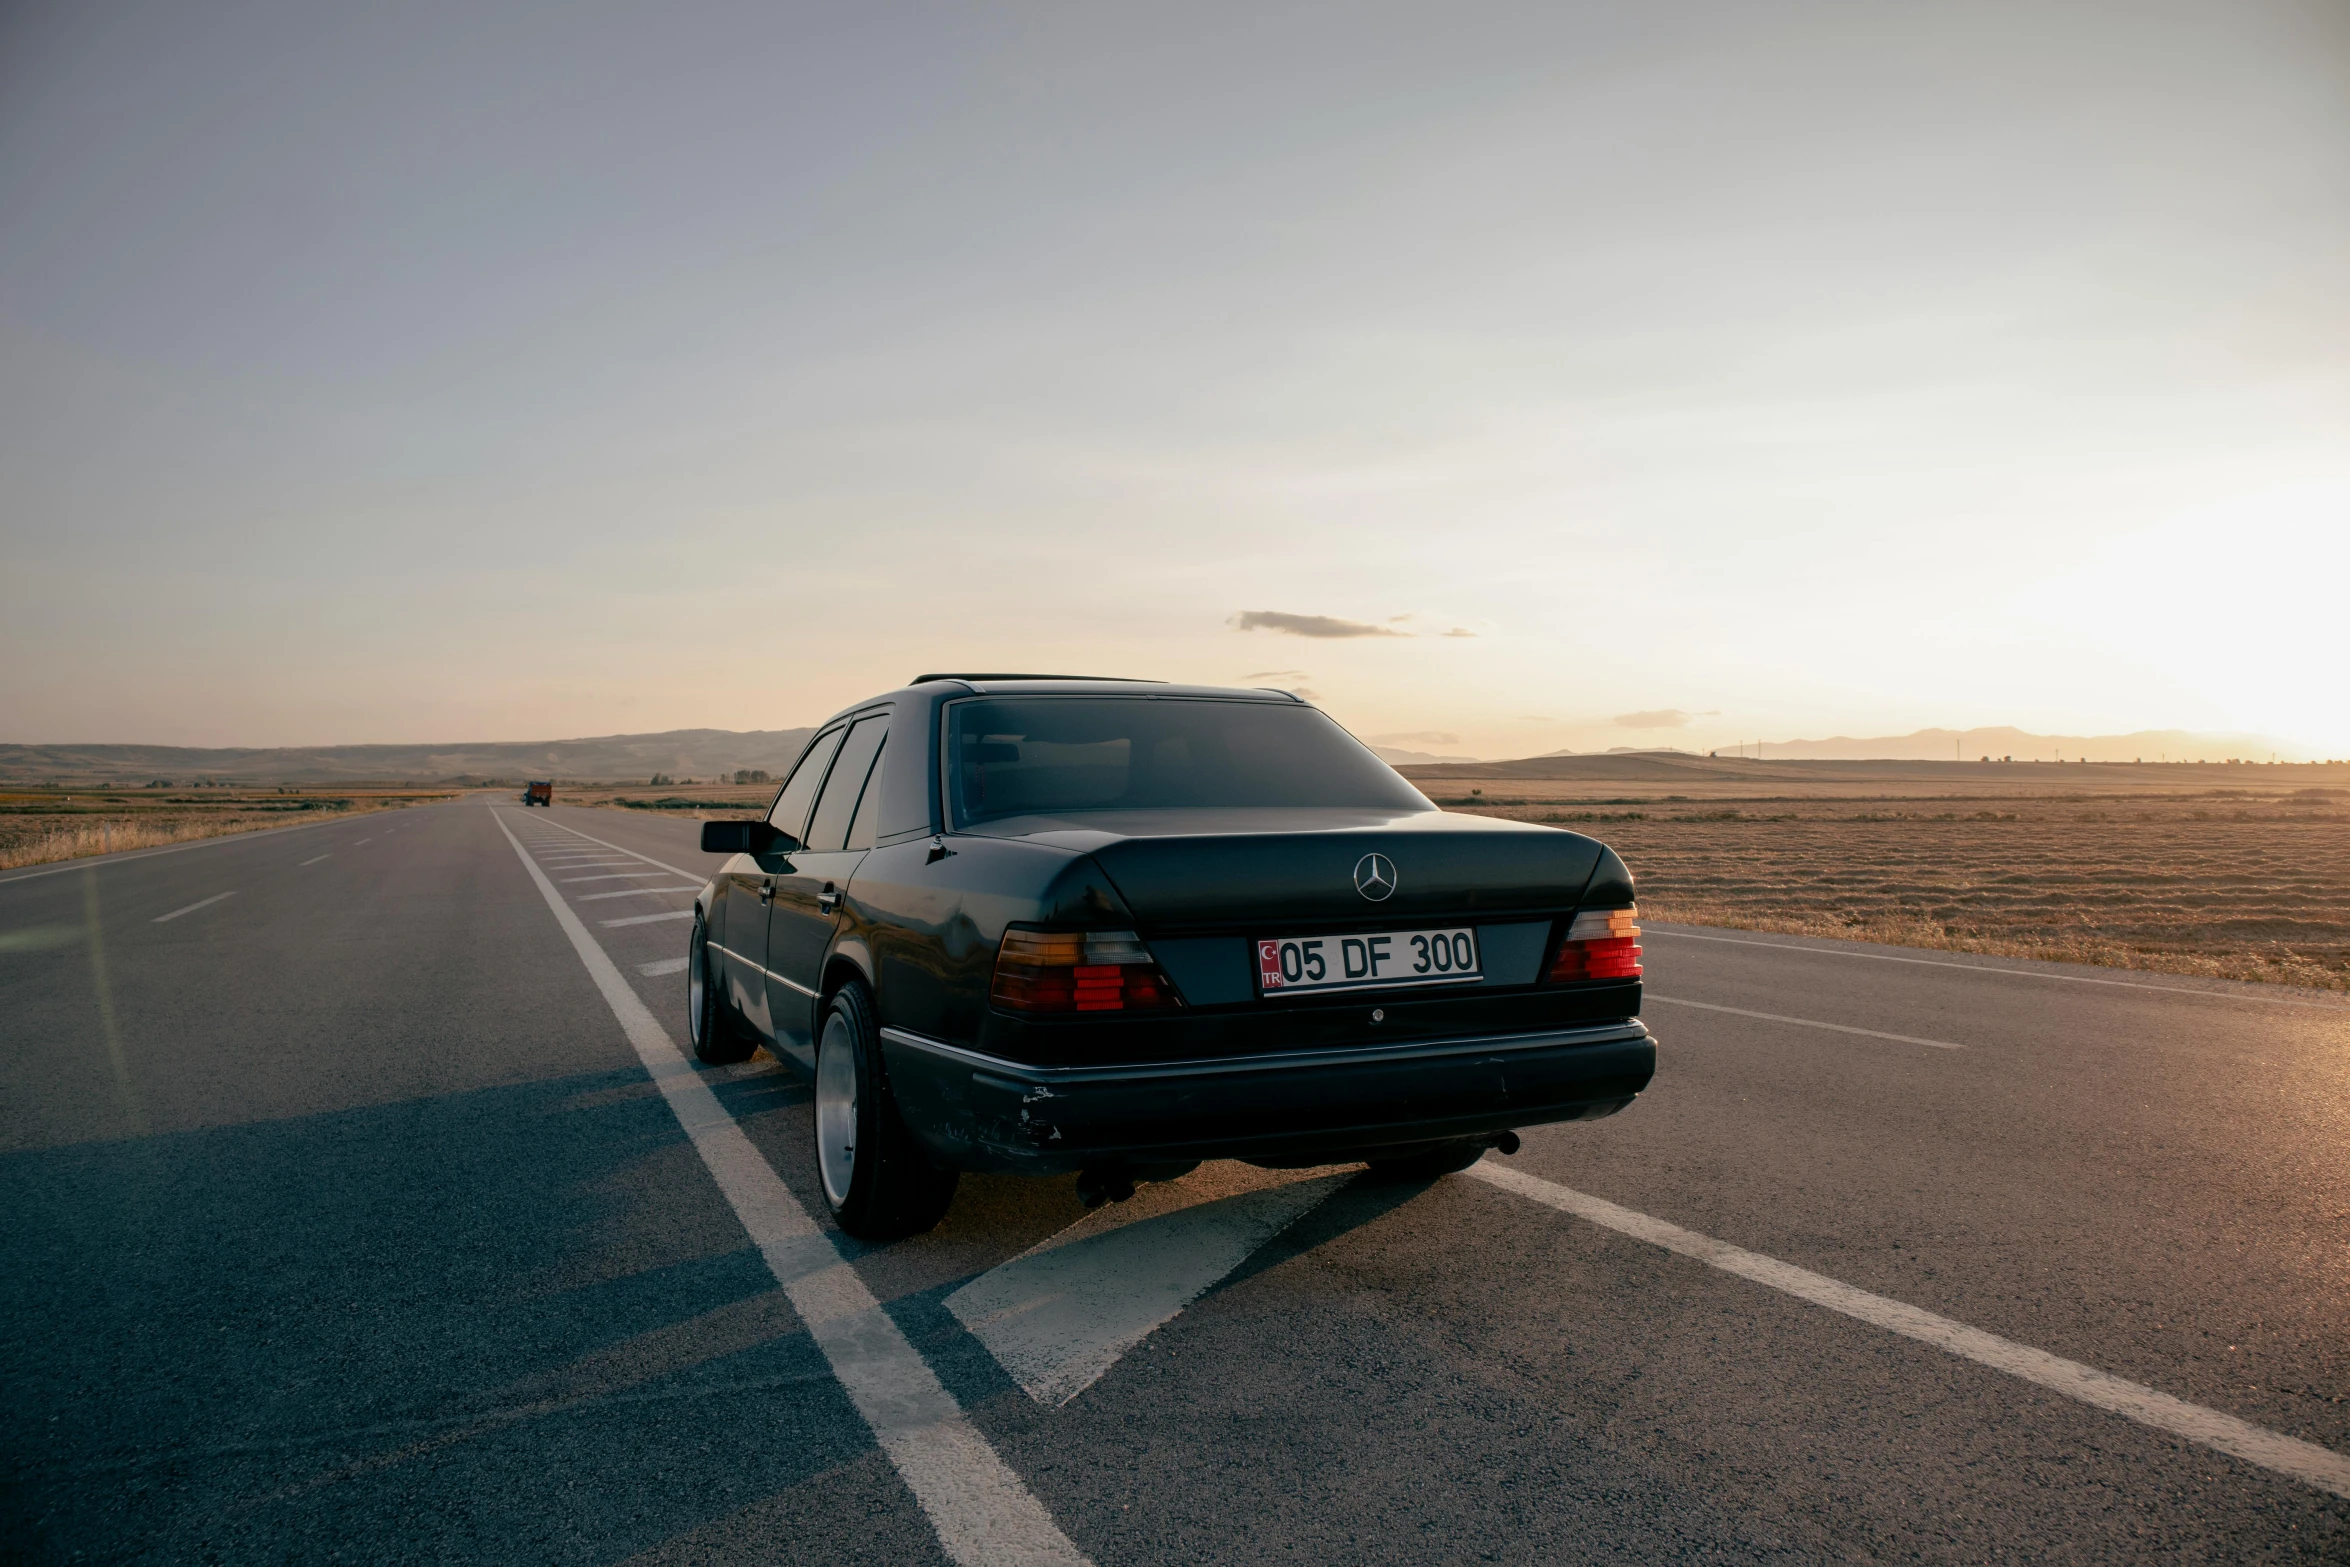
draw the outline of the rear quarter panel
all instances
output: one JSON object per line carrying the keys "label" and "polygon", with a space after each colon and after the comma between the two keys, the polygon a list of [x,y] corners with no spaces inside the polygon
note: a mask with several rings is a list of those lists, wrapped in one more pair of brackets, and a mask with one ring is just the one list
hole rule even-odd
{"label": "rear quarter panel", "polygon": [[997,949],[1007,926],[1020,922],[1104,925],[1131,918],[1088,859],[1070,851],[1017,841],[950,837],[944,858],[931,859],[933,840],[914,840],[878,848],[866,856],[848,890],[856,927],[872,956],[879,1022],[948,1041],[970,1041],[980,1031]]}

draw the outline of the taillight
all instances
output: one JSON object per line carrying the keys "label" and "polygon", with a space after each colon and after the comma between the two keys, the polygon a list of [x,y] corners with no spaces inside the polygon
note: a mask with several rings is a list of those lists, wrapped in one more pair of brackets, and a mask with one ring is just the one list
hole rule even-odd
{"label": "taillight", "polygon": [[1006,1009],[1030,1012],[1091,1012],[1168,1008],[1181,1004],[1140,938],[1132,931],[1069,933],[1013,929],[1006,932],[994,970],[990,999]]}
{"label": "taillight", "polygon": [[1642,974],[1636,907],[1579,911],[1570,925],[1548,977],[1553,981],[1637,978]]}

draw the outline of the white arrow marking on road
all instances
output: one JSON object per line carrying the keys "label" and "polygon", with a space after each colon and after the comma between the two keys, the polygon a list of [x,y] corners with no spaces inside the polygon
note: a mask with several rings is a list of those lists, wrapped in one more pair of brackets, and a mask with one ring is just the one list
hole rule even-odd
{"label": "white arrow marking on road", "polygon": [[1353,1170],[1337,1174],[1260,1170],[1240,1164],[1215,1164],[1176,1182],[1147,1184],[1127,1203],[1103,1207],[1032,1249],[978,1277],[945,1299],[948,1308],[1033,1398],[1048,1405],[1064,1404],[1089,1387],[1124,1355],[1351,1178]]}

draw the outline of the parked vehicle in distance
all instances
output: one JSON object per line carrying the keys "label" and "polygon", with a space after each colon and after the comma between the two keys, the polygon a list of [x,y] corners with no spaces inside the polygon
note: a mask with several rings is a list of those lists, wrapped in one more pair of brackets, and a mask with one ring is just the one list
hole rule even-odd
{"label": "parked vehicle in distance", "polygon": [[552,781],[541,780],[527,782],[522,795],[522,802],[526,807],[535,805],[552,807]]}
{"label": "parked vehicle in distance", "polygon": [[702,848],[731,856],[698,895],[687,966],[691,1041],[703,1062],[740,1061],[762,1042],[813,1080],[817,1163],[827,1203],[850,1234],[877,1239],[930,1229],[946,1209],[961,1171],[1077,1173],[1089,1205],[1218,1157],[1288,1168],[1364,1159],[1378,1172],[1431,1177],[1517,1145],[1517,1128],[1614,1114],[1650,1082],[1655,1045],[1644,1027],[1632,877],[1611,849],[1572,831],[1442,811],[1323,713],[1288,693],[1070,677],[928,674],[822,724],[761,819],[704,823]]}

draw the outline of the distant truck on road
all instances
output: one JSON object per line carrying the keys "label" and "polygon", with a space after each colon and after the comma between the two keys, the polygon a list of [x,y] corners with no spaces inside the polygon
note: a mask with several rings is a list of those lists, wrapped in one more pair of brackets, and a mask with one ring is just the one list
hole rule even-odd
{"label": "distant truck on road", "polygon": [[547,780],[526,782],[521,801],[526,807],[535,805],[552,807],[552,782]]}

